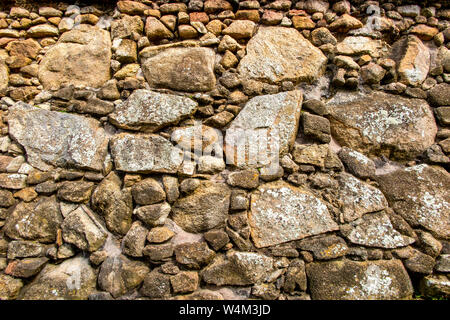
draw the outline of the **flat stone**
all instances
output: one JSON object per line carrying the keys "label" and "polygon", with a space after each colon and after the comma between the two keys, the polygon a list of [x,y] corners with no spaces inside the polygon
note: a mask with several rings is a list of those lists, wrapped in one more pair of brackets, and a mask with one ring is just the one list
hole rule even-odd
{"label": "flat stone", "polygon": [[70,31],[64,33],[59,39],[57,44],[49,49],[41,61],[39,67],[39,79],[45,89],[59,89],[63,84],[78,86],[101,87],[110,77],[111,42],[109,32],[94,26],[83,24]]}
{"label": "flat stone", "polygon": [[147,225],[151,227],[164,225],[165,221],[169,214],[171,210],[170,206],[167,202],[160,203],[151,205],[141,206],[135,209],[133,213],[142,221],[146,223]]}
{"label": "flat stone", "polygon": [[8,68],[3,60],[0,60],[0,97],[4,95],[6,90],[8,86],[9,76],[9,72]]}
{"label": "flat stone", "polygon": [[361,153],[346,147],[342,147],[338,154],[341,161],[343,162],[350,173],[362,179],[371,178],[375,176],[376,168],[375,163],[370,159]]}
{"label": "flat stone", "polygon": [[302,250],[311,251],[313,254],[315,259],[320,260],[328,260],[337,258],[345,255],[348,251],[348,247],[344,240],[340,237],[333,235],[329,235],[327,236],[320,236],[308,238],[301,240],[297,243],[297,248]]}
{"label": "flat stone", "polygon": [[377,178],[381,191],[385,194],[390,206],[412,226],[421,226],[438,236],[447,239],[450,237],[450,194],[448,191],[450,187],[450,175],[444,170],[440,168],[421,164],[409,168],[397,170],[393,172],[378,176]]}
{"label": "flat stone", "polygon": [[27,258],[19,260],[15,260],[10,262],[5,270],[5,274],[20,278],[29,278],[35,275],[40,272],[47,262],[48,258],[41,257],[39,258]]}
{"label": "flat stone", "polygon": [[281,83],[282,81],[303,82],[312,82],[323,74],[326,65],[327,59],[318,48],[315,47],[296,30],[291,28],[275,27],[260,27],[257,33],[248,43],[246,49],[247,54],[241,59],[237,69],[243,79],[250,79],[273,83]]}
{"label": "flat stone", "polygon": [[427,296],[431,297],[442,296],[446,297],[450,296],[450,282],[445,275],[428,275],[430,276],[423,277],[420,283],[420,289],[421,293]]}
{"label": "flat stone", "polygon": [[58,190],[57,197],[62,200],[75,203],[86,203],[89,201],[92,191],[94,187],[94,183],[89,181],[66,181],[61,184]]}
{"label": "flat stone", "polygon": [[214,68],[215,54],[213,50],[209,48],[189,47],[173,47],[161,46],[157,47],[148,47],[140,52],[142,70],[147,81],[152,88],[169,88],[174,90],[191,92],[204,91],[209,91],[214,88],[216,80],[215,81]]}
{"label": "flat stone", "polygon": [[368,54],[373,57],[379,57],[379,51],[382,47],[382,44],[380,40],[374,40],[370,38],[361,36],[350,36],[345,38],[337,44],[336,49],[336,54],[349,55],[351,56],[356,55]]}
{"label": "flat stone", "polygon": [[21,189],[26,187],[26,182],[27,176],[22,174],[13,173],[11,174],[5,173],[1,173],[0,176],[0,187],[8,189]]}
{"label": "flat stone", "polygon": [[189,98],[170,94],[163,94],[147,90],[141,89],[133,92],[126,101],[120,104],[113,113],[109,115],[109,120],[116,126],[123,129],[135,130],[149,132],[154,132],[168,125],[174,124],[194,113],[198,105],[196,102]]}
{"label": "flat stone", "polygon": [[429,100],[432,105],[437,107],[442,106],[449,106],[450,104],[450,85],[446,83],[440,83],[442,84],[438,84],[429,90],[428,93]]}
{"label": "flat stone", "polygon": [[13,240],[8,243],[7,257],[8,259],[25,258],[44,256],[46,251],[46,245],[33,241]]}
{"label": "flat stone", "polygon": [[227,27],[223,30],[222,29],[222,34],[230,36],[235,39],[248,39],[252,37],[255,31],[257,25],[252,21],[248,20],[235,20]]}
{"label": "flat stone", "polygon": [[283,181],[278,181],[265,184],[259,187],[251,196],[251,210],[249,213],[249,223],[251,230],[251,235],[256,247],[260,248],[300,239],[310,236],[332,231],[337,230],[338,226],[333,219],[326,206],[322,201],[303,189],[294,187]]}
{"label": "flat stone", "polygon": [[398,96],[379,92],[368,94],[345,92],[341,91],[328,101],[327,106],[330,113],[331,131],[333,136],[342,146],[346,146],[369,156],[375,156],[384,155],[391,158],[400,160],[413,159],[433,144],[437,129],[435,121],[429,106],[424,100],[403,98]]}
{"label": "flat stone", "polygon": [[207,243],[202,241],[202,242],[183,243],[175,247],[175,253],[176,261],[180,264],[187,268],[192,269],[200,269],[209,264],[213,260],[215,256],[215,252],[208,247]]}
{"label": "flat stone", "polygon": [[347,260],[340,261],[318,262],[307,264],[306,268],[312,299],[323,300],[382,300],[405,299],[410,298],[413,292],[413,288],[409,277],[400,260],[382,260],[363,262],[359,262]]}
{"label": "flat stone", "polygon": [[10,136],[25,148],[28,163],[39,170],[48,171],[54,166],[63,167],[76,167],[81,169],[102,170],[108,147],[108,138],[103,128],[97,120],[77,115],[54,111],[50,111],[28,105],[19,101],[9,109],[8,123]]}
{"label": "flat stone", "polygon": [[208,181],[204,181],[195,191],[187,196],[177,200],[172,207],[173,220],[182,228],[186,231],[195,233],[207,231],[214,228],[224,226],[228,213],[231,192],[228,186],[224,183]]}
{"label": "flat stone", "polygon": [[[241,167],[263,166],[274,162],[280,154],[286,153],[292,147],[297,133],[302,101],[302,91],[295,90],[276,94],[255,97],[249,100],[243,109],[233,121],[226,132],[225,143],[225,151],[228,163],[232,163]],[[247,148],[251,150],[246,151]]]}
{"label": "flat stone", "polygon": [[111,153],[117,170],[128,172],[151,173],[176,173],[182,161],[182,151],[174,146],[167,140],[161,136],[152,134],[144,135],[138,135],[126,133],[121,133],[114,136],[111,140]]}
{"label": "flat stone", "polygon": [[45,267],[33,282],[24,288],[21,297],[24,300],[86,300],[90,294],[96,291],[96,272],[90,265],[88,259],[78,255],[77,257],[66,260],[59,265],[49,264]]}
{"label": "flat stone", "polygon": [[29,37],[36,38],[41,38],[48,37],[57,36],[59,35],[59,31],[57,27],[47,24],[42,24],[31,27],[29,30],[28,28],[27,34]]}

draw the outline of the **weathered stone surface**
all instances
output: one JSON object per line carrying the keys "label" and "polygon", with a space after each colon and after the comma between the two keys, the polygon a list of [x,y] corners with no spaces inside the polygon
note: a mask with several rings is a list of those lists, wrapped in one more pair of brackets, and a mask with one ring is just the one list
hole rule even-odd
{"label": "weathered stone surface", "polygon": [[26,182],[27,176],[22,174],[18,174],[14,173],[10,174],[6,173],[1,173],[0,176],[0,186],[1,188],[12,189],[21,189],[26,187]]}
{"label": "weathered stone surface", "polygon": [[337,258],[345,255],[348,251],[347,245],[344,240],[340,237],[333,235],[327,236],[320,236],[308,238],[301,240],[297,243],[297,247],[302,250],[311,251],[313,254],[315,259],[322,260],[328,260]]}
{"label": "weathered stone surface", "polygon": [[152,178],[147,178],[135,184],[131,187],[131,191],[133,196],[134,201],[138,204],[143,205],[148,205],[163,201],[166,197],[164,190],[162,186],[159,182]]}
{"label": "weathered stone surface", "polygon": [[5,270],[5,274],[20,278],[29,278],[35,275],[40,272],[47,262],[49,258],[41,257],[39,258],[26,258],[24,259],[11,261],[8,265]]}
{"label": "weathered stone surface", "polygon": [[336,47],[336,53],[344,55],[351,55],[351,56],[355,55],[368,54],[373,57],[379,57],[379,50],[381,49],[382,45],[380,40],[374,40],[370,38],[361,36],[350,36],[343,39],[343,41],[339,42]]}
{"label": "weathered stone surface", "polygon": [[448,191],[450,187],[450,175],[444,170],[440,168],[423,164],[399,170],[376,177],[382,192],[385,194],[390,206],[408,222],[413,226],[421,226],[429,230],[439,237],[450,238],[450,194]]}
{"label": "weathered stone surface", "polygon": [[171,210],[170,206],[167,202],[163,202],[157,204],[142,206],[134,210],[134,214],[142,221],[146,223],[147,225],[151,227],[164,225],[165,221]]}
{"label": "weathered stone surface", "polygon": [[117,170],[128,172],[151,173],[155,172],[162,173],[176,173],[182,161],[182,151],[174,146],[167,140],[161,136],[152,134],[144,135],[139,135],[124,133],[114,136],[111,140],[111,152]]}
{"label": "weathered stone surface", "polygon": [[103,167],[103,162],[107,153],[108,139],[104,130],[97,120],[76,115],[41,109],[19,102],[9,109],[10,111],[8,119],[9,129],[10,136],[24,147],[27,154],[27,161],[33,166],[41,170],[46,171],[50,170],[53,166],[66,167],[75,167],[83,169],[89,169],[100,171]]}
{"label": "weathered stone surface", "polygon": [[346,146],[368,155],[383,155],[397,159],[411,159],[422,153],[428,147],[433,144],[437,129],[432,113],[427,103],[423,100],[402,98],[398,96],[379,92],[369,94],[340,92],[326,103],[329,109],[332,134],[341,145]]}
{"label": "weathered stone surface", "polygon": [[413,291],[412,285],[407,273],[400,260],[383,260],[364,262],[360,262],[345,260],[341,261],[319,262],[307,264],[306,270],[313,299],[326,300],[380,300],[407,299],[412,295]]}
{"label": "weathered stone surface", "polygon": [[342,147],[338,154],[340,159],[345,165],[349,172],[358,177],[364,179],[371,178],[375,176],[376,169],[375,164],[372,160],[362,154],[361,153],[346,147]]}
{"label": "weathered stone surface", "polygon": [[3,274],[0,274],[0,299],[3,300],[11,300],[16,299],[19,295],[20,291],[23,286],[23,284],[22,280]]}
{"label": "weathered stone surface", "polygon": [[428,95],[430,102],[432,105],[437,107],[442,106],[449,106],[450,104],[450,85],[445,83],[442,83],[435,86],[431,89],[428,91]]}
{"label": "weathered stone surface", "polygon": [[5,222],[4,231],[9,238],[16,239],[35,240],[46,243],[49,242],[54,242],[56,239],[57,230],[63,221],[58,204],[55,197],[42,197],[28,203],[22,202],[17,205],[12,213],[8,215]]}
{"label": "weathered stone surface", "polygon": [[0,97],[2,97],[5,93],[6,90],[8,86],[9,77],[9,73],[8,68],[5,63],[1,58],[0,61]]}
{"label": "weathered stone surface", "polygon": [[394,43],[391,50],[391,57],[396,61],[398,73],[400,77],[400,81],[405,84],[415,86],[420,85],[427,77],[430,66],[430,53],[428,48],[424,45],[420,39],[413,35],[408,35]]}
{"label": "weathered stone surface", "polygon": [[[302,101],[302,91],[295,90],[271,95],[267,95],[255,97],[248,101],[243,109],[233,121],[226,132],[225,142],[226,144],[225,149],[227,161],[242,167],[267,165],[274,161],[279,155],[287,152],[292,147],[297,133]],[[251,150],[246,151],[247,148]]]}
{"label": "weathered stone surface", "polygon": [[120,177],[115,172],[111,172],[95,189],[92,195],[92,200],[91,200],[93,208],[104,216],[107,228],[111,231],[120,234],[126,234],[131,226],[133,208],[132,197],[130,189],[121,189],[122,183]]}
{"label": "weathered stone surface", "polygon": [[248,285],[263,282],[273,269],[273,259],[262,254],[250,252],[237,252],[233,251],[228,253],[226,256],[222,255],[218,255],[211,264],[210,264],[200,272],[201,277],[206,283],[218,286],[229,285]]}
{"label": "weathered stone surface", "polygon": [[249,42],[246,48],[247,52],[246,56],[242,59],[238,66],[238,70],[243,79],[250,79],[274,83],[279,83],[283,81],[304,82],[310,82],[316,79],[324,72],[327,59],[320,50],[316,48],[295,29],[279,27],[260,27],[257,33]]}
{"label": "weathered stone surface", "polygon": [[43,256],[46,251],[46,245],[33,241],[26,241],[18,240],[9,242],[8,247],[7,255],[8,259],[24,258],[33,257]]}
{"label": "weathered stone surface", "polygon": [[70,213],[64,220],[61,226],[62,230],[62,235],[65,242],[73,244],[82,250],[92,252],[97,250],[105,243],[107,236],[106,229],[102,226],[101,221],[87,206],[81,206]]}
{"label": "weathered stone surface", "polygon": [[450,297],[450,282],[445,275],[430,275],[423,278],[420,283],[420,287],[421,293],[427,296],[431,297],[442,296],[446,297]]}
{"label": "weathered stone surface", "polygon": [[135,288],[141,284],[146,274],[148,274],[150,270],[143,262],[130,260],[122,255],[115,255],[108,257],[102,264],[98,276],[98,283],[100,288],[110,293],[114,298],[121,296]]}
{"label": "weathered stone surface", "polygon": [[131,16],[125,15],[120,19],[114,19],[111,23],[111,34],[112,38],[126,38],[131,36],[133,32],[142,33],[144,26],[144,24],[139,16]]}
{"label": "weathered stone surface", "polygon": [[140,291],[142,295],[151,298],[167,298],[170,294],[171,289],[170,284],[170,278],[168,275],[160,273],[155,268],[152,272],[148,273],[145,277],[144,282]]}
{"label": "weathered stone surface", "polygon": [[213,71],[215,55],[213,50],[209,48],[189,47],[168,47],[162,46],[160,47],[149,47],[141,51],[140,53],[144,75],[151,87],[158,88],[168,88],[180,91],[207,91],[212,90],[215,85],[215,76]]}
{"label": "weathered stone surface", "polygon": [[252,37],[256,28],[256,24],[252,21],[248,20],[235,20],[227,27],[221,32],[225,35],[226,35],[230,36],[235,39],[247,39]]}
{"label": "weathered stone surface", "polygon": [[86,300],[90,294],[96,290],[96,272],[90,265],[88,259],[78,255],[77,257],[69,259],[58,265],[48,264],[46,266],[32,283],[25,287],[20,298],[26,300]]}
{"label": "weathered stone surface", "polygon": [[431,274],[435,265],[435,261],[432,257],[425,254],[413,248],[411,255],[408,259],[404,260],[404,265],[407,270],[413,273],[420,274]]}
{"label": "weathered stone surface", "polygon": [[133,257],[143,257],[143,249],[145,245],[146,237],[147,237],[148,229],[144,227],[140,221],[134,222],[122,241],[122,251],[123,253]]}
{"label": "weathered stone surface", "polygon": [[60,200],[64,200],[69,202],[78,203],[85,203],[89,201],[92,191],[94,187],[94,183],[89,181],[66,181],[61,184],[58,190],[57,196]]}
{"label": "weathered stone surface", "polygon": [[183,271],[171,277],[170,276],[170,280],[174,293],[186,293],[196,291],[199,285],[199,277],[197,272],[189,271]]}
{"label": "weathered stone surface", "polygon": [[397,230],[394,229],[388,216],[383,212],[378,212],[376,213],[368,214],[359,219],[352,222],[348,226],[341,227],[341,231],[347,238],[350,242],[361,245],[372,247],[388,248],[389,249],[406,246],[414,242],[414,239],[400,234]]}
{"label": "weathered stone surface", "polygon": [[376,188],[368,184],[361,181],[347,173],[341,173],[337,178],[339,185],[337,200],[338,198],[342,203],[342,215],[343,221],[348,222],[352,221],[361,217],[367,213],[379,211],[385,209],[387,206],[387,202],[382,192]]}
{"label": "weathered stone surface", "polygon": [[97,27],[81,24],[72,30],[65,33],[60,37],[57,44],[48,50],[46,54],[40,63],[39,70],[39,78],[45,89],[57,89],[65,84],[70,84],[80,86],[101,87],[110,77],[111,41],[108,32]]}
{"label": "weathered stone surface", "polygon": [[231,192],[228,186],[224,183],[208,181],[204,181],[193,193],[176,201],[172,207],[173,219],[176,223],[186,231],[195,233],[207,231],[213,228],[223,226],[227,217],[228,213]]}
{"label": "weathered stone surface", "polygon": [[190,98],[168,94],[163,94],[147,90],[141,89],[133,92],[128,99],[117,107],[114,113],[110,114],[109,118],[112,123],[119,128],[149,132],[154,132],[168,125],[173,124],[190,115],[196,110],[198,104]]}
{"label": "weathered stone surface", "polygon": [[180,264],[188,268],[193,269],[200,269],[206,265],[213,260],[215,256],[215,252],[209,248],[206,242],[195,242],[191,243],[185,243],[178,245],[175,249],[175,253],[176,261]]}
{"label": "weathered stone surface", "polygon": [[251,212],[249,212],[249,222],[251,229],[251,235],[256,247],[260,248],[294,240],[301,239],[309,236],[339,229],[337,225],[332,218],[325,204],[307,191],[303,189],[294,187],[282,181],[278,181],[261,185],[257,191],[252,194],[251,199]]}

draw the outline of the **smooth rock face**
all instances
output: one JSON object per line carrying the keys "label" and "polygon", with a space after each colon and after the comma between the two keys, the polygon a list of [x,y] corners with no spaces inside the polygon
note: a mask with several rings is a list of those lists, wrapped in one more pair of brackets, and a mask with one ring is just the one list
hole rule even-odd
{"label": "smooth rock face", "polygon": [[311,290],[311,295],[313,299],[326,300],[383,300],[402,299],[409,298],[413,292],[412,285],[407,273],[400,260],[381,260],[365,262],[359,262],[347,260],[340,261],[318,262],[307,264],[306,269]]}
{"label": "smooth rock face", "polygon": [[383,175],[377,177],[377,182],[379,183],[381,191],[385,194],[390,206],[408,222],[413,226],[421,226],[429,230],[439,237],[450,239],[450,192],[450,175],[444,170],[439,168],[423,164],[399,170]]}
{"label": "smooth rock face", "polygon": [[154,132],[170,124],[173,124],[195,112],[198,104],[190,98],[167,94],[163,94],[147,90],[141,89],[133,92],[128,99],[117,107],[114,113],[110,114],[109,118],[112,123],[119,128],[149,132]]}
{"label": "smooth rock face", "polygon": [[69,259],[58,265],[48,264],[31,284],[24,288],[24,292],[21,298],[25,300],[86,300],[90,294],[96,290],[96,272],[90,265],[88,259],[78,255],[77,257]]}
{"label": "smooth rock face", "polygon": [[182,151],[174,146],[166,139],[158,135],[148,134],[150,135],[138,135],[122,133],[114,136],[111,140],[111,152],[117,170],[128,172],[151,173],[176,173],[182,161]]}
{"label": "smooth rock face", "polygon": [[97,120],[77,115],[45,110],[19,102],[10,108],[8,120],[10,136],[25,148],[28,163],[40,170],[49,171],[53,166],[64,167],[74,167],[99,171],[103,168],[103,163],[106,156],[108,144],[108,138],[103,128]]}
{"label": "smooth rock face", "polygon": [[0,97],[3,96],[8,86],[9,77],[8,74],[8,69],[4,61],[2,60],[0,60]]}
{"label": "smooth rock face", "polygon": [[404,247],[414,242],[414,239],[400,234],[399,232],[394,229],[388,216],[383,212],[377,212],[379,213],[368,214],[357,220],[350,223],[351,229],[342,233],[353,243],[365,246],[373,247],[390,248]]}
{"label": "smooth rock face", "polygon": [[151,47],[144,49],[141,53],[142,68],[145,78],[152,88],[169,88],[174,90],[191,92],[196,91],[208,91],[213,89],[215,85],[214,65],[215,55],[213,50],[209,48],[189,47],[190,48],[176,47],[172,47],[166,48],[163,46],[159,47]]}
{"label": "smooth rock face", "polygon": [[307,237],[308,236],[315,235],[338,229],[338,225],[334,222],[325,204],[307,191],[300,188],[294,187],[282,181],[278,181],[261,185],[256,192],[251,195],[251,210],[249,213],[249,223],[251,230],[251,235],[256,247],[261,248]]}
{"label": "smooth rock face", "polygon": [[331,131],[334,138],[342,145],[354,149],[367,155],[384,155],[396,159],[413,159],[434,143],[434,139],[437,131],[435,120],[428,104],[423,100],[403,98],[398,96],[379,92],[369,94],[340,92],[326,103],[330,113]]}
{"label": "smooth rock face", "polygon": [[[228,162],[242,167],[267,165],[279,155],[288,152],[294,143],[297,133],[302,101],[302,92],[298,90],[274,94],[255,97],[248,101],[244,108],[233,121],[227,130],[225,140],[226,145],[225,150]],[[246,148],[251,150],[246,152]]]}
{"label": "smooth rock face", "polygon": [[65,84],[71,84],[77,86],[101,87],[110,77],[111,43],[109,32],[93,26],[82,24],[76,28],[63,34],[56,45],[49,49],[40,63],[39,68],[39,78],[45,89],[57,89]]}
{"label": "smooth rock face", "polygon": [[260,27],[256,35],[251,38],[246,47],[247,53],[242,59],[237,68],[242,78],[246,79],[250,79],[273,83],[279,83],[283,81],[304,82],[312,82],[323,74],[326,65],[327,59],[319,49],[315,47],[296,30],[282,27]]}
{"label": "smooth rock face", "polygon": [[182,228],[186,231],[196,233],[206,231],[216,227],[224,226],[228,213],[231,191],[225,183],[221,183],[209,181],[205,181],[191,194],[183,198],[179,198],[174,204],[172,208],[173,220]]}

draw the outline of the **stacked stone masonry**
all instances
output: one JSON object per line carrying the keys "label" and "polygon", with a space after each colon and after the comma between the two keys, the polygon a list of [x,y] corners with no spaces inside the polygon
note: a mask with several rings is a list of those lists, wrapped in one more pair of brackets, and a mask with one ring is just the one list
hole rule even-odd
{"label": "stacked stone masonry", "polygon": [[413,1],[283,0],[238,1],[234,0],[87,1],[74,5],[60,1],[5,1],[0,4],[0,299],[282,299],[402,299],[450,297],[450,7],[447,1],[430,1],[420,6]]}

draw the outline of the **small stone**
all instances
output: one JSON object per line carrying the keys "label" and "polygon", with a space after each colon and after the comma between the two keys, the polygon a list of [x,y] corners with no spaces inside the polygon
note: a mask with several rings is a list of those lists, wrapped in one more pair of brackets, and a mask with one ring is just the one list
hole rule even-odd
{"label": "small stone", "polygon": [[204,266],[209,264],[213,260],[215,256],[215,252],[209,249],[206,242],[195,242],[189,243],[181,244],[175,247],[175,251],[176,261],[186,267],[192,269],[200,269]]}
{"label": "small stone", "polygon": [[147,178],[133,185],[131,189],[134,201],[138,204],[142,205],[146,205],[153,204],[159,202],[164,201],[166,197],[163,189],[159,182],[152,178]]}
{"label": "small stone", "polygon": [[338,155],[341,160],[349,171],[351,173],[357,177],[364,179],[371,178],[375,176],[376,167],[374,162],[361,153],[346,147],[342,147],[338,154]]}
{"label": "small stone", "polygon": [[256,28],[256,24],[254,22],[247,20],[235,20],[237,21],[233,21],[231,25],[226,28],[222,31],[222,34],[231,36],[232,38],[237,39],[247,39],[252,37],[254,33]]}
{"label": "small stone", "polygon": [[172,286],[174,293],[186,293],[196,291],[199,285],[199,277],[197,272],[189,271],[183,271],[175,275],[170,277],[170,282]]}
{"label": "small stone", "polygon": [[5,300],[13,300],[17,298],[18,298],[20,291],[23,286],[23,284],[22,280],[14,278],[4,274],[0,274],[0,299]]}
{"label": "small stone", "polygon": [[153,243],[162,243],[167,241],[171,239],[175,234],[175,233],[166,227],[155,227],[150,230],[147,236],[147,238],[148,242]]}
{"label": "small stone", "polygon": [[127,233],[124,237],[122,241],[122,252],[127,255],[134,257],[142,257],[148,230],[144,227],[140,221],[135,221],[131,226]]}
{"label": "small stone", "polygon": [[151,271],[153,272],[148,273],[145,277],[143,284],[140,290],[142,295],[151,298],[168,298],[170,294],[171,289],[170,282],[170,276],[160,273],[156,270]]}
{"label": "small stone", "polygon": [[244,170],[230,173],[227,179],[227,183],[231,185],[231,186],[235,186],[247,189],[252,189],[258,187],[259,183],[259,174],[258,170],[254,169],[246,169],[248,170]]}
{"label": "small stone", "polygon": [[404,261],[405,266],[410,272],[422,274],[431,274],[435,265],[435,260],[431,257],[427,255],[422,253],[419,251],[414,249],[412,256]]}
{"label": "small stone", "polygon": [[315,115],[310,114],[304,111],[301,116],[301,124],[303,129],[303,133],[308,137],[319,141],[323,143],[328,143],[331,141],[330,128],[330,124],[329,120],[323,117]]}
{"label": "small stone", "polygon": [[59,187],[57,195],[59,199],[70,202],[79,203],[87,203],[89,200],[94,187],[94,183],[85,181],[66,181]]}
{"label": "small stone", "polygon": [[297,242],[297,248],[304,250],[313,252],[314,258],[318,260],[328,260],[337,258],[343,256],[348,252],[348,248],[344,240],[337,236],[331,235],[329,236],[321,236],[309,238],[304,239]]}
{"label": "small stone", "polygon": [[142,206],[134,210],[134,214],[142,221],[151,227],[164,225],[165,221],[171,210],[170,204],[163,202],[157,204]]}
{"label": "small stone", "polygon": [[206,232],[204,235],[205,239],[212,247],[215,251],[217,251],[224,247],[229,241],[229,237],[228,237],[227,233],[222,230],[213,230]]}

